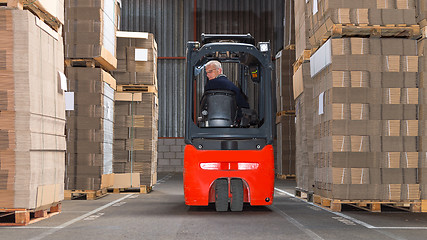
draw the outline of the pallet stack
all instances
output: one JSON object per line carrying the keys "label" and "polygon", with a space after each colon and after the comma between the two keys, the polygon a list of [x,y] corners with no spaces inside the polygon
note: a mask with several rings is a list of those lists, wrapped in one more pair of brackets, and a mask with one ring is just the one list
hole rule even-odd
{"label": "pallet stack", "polygon": [[426,147],[427,139],[426,140],[427,133],[427,117],[426,113],[427,109],[427,84],[427,79],[426,81],[427,73],[427,5],[427,0],[420,0],[417,11],[417,20],[420,24],[422,35],[418,42],[419,68],[419,134],[420,138],[419,157],[419,166],[420,170],[419,177],[421,193],[423,212],[427,212],[427,158],[426,160],[427,146]]}
{"label": "pallet stack", "polygon": [[[117,47],[118,67],[113,76],[117,79],[118,88],[116,94],[115,114],[114,155],[113,167],[115,175],[121,174],[127,177],[127,181],[115,182],[115,188],[121,188],[140,187],[142,193],[150,190],[152,185],[156,183],[157,179],[157,170],[158,110],[157,83],[157,46],[153,34],[138,32],[118,32],[117,37],[118,49]],[[134,182],[135,175],[139,178],[139,182]]]}
{"label": "pallet stack", "polygon": [[313,121],[313,82],[310,73],[310,61],[311,45],[308,37],[308,15],[307,4],[303,1],[295,1],[295,36],[296,61],[293,66],[293,81],[296,116],[296,164],[297,192],[299,196],[303,197],[302,195],[313,194],[314,180],[314,165],[313,140],[314,136]]}
{"label": "pallet stack", "polygon": [[117,67],[115,34],[117,30],[117,23],[118,9],[116,0],[91,0],[87,1],[73,0],[65,0],[65,52],[66,74],[69,79],[69,102],[70,108],[67,109],[67,152],[65,186],[67,200],[76,194],[85,193],[88,200],[92,196],[98,196],[97,192],[105,193],[108,186],[108,177],[112,175],[113,149],[114,112],[114,92],[116,88],[116,81],[109,72]]}
{"label": "pallet stack", "polygon": [[293,95],[292,77],[293,73],[292,65],[295,58],[295,45],[294,4],[292,0],[286,0],[284,3],[285,16],[284,23],[284,50],[279,51],[276,55],[276,103],[277,108],[276,119],[277,141],[275,170],[278,178],[295,178],[295,105]]}
{"label": "pallet stack", "polygon": [[295,49],[286,49],[280,51],[276,56],[276,89],[277,111],[276,118],[277,140],[276,171],[277,177],[284,178],[295,177],[295,105],[293,97],[293,92],[292,79],[293,69],[292,65],[295,58]]}
{"label": "pallet stack", "polygon": [[[22,1],[9,1],[0,6],[0,149],[0,224],[5,225],[4,216],[9,214],[15,218],[5,224],[16,225],[27,225],[30,221],[30,217],[41,218],[47,216],[48,212],[60,212],[60,203],[63,199],[64,179],[65,140],[64,132],[65,118],[64,90],[60,87],[67,84],[60,77],[64,70],[63,61],[64,61],[62,35],[61,31],[55,31],[62,28],[63,17],[60,13],[44,11],[35,15],[31,12],[23,9]],[[33,5],[27,5],[25,9],[42,7],[40,2],[33,2]],[[51,20],[46,23],[40,19],[40,15],[49,16]],[[63,10],[63,3],[57,2],[56,7]]]}
{"label": "pallet stack", "polygon": [[[309,45],[311,50],[296,49],[302,53],[296,64],[304,71],[304,61],[310,54],[310,78],[302,74],[304,94],[312,81],[312,117],[314,133],[313,152],[313,161],[309,158],[309,165],[314,167],[314,178],[309,182],[299,182],[298,185],[308,192],[311,184],[314,192],[314,202],[322,204],[326,201],[331,209],[339,211],[342,203],[353,203],[359,206],[367,206],[374,211],[380,211],[380,203],[389,203],[396,206],[409,205],[412,211],[420,211],[419,158],[419,116],[419,90],[417,44],[419,33],[419,27],[416,23],[414,1],[365,1],[361,2],[347,1],[332,4],[326,0],[311,0],[298,7],[305,10],[297,13],[296,19],[302,19],[301,15],[305,15],[306,39],[296,39],[307,49]],[[297,156],[297,161],[306,162],[305,158]],[[303,125],[301,118],[297,117],[298,124]],[[299,147],[303,145],[303,141],[298,141]]]}

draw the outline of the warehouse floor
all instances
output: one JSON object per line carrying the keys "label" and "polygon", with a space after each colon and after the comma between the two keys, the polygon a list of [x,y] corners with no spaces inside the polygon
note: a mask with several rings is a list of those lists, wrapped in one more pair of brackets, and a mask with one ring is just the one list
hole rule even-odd
{"label": "warehouse floor", "polygon": [[202,207],[189,207],[184,204],[182,184],[182,174],[173,173],[160,175],[159,180],[150,194],[110,194],[100,199],[93,201],[80,200],[64,201],[62,213],[24,227],[0,227],[0,235],[2,240],[13,239],[96,239],[212,239],[323,239],[426,239],[427,229],[427,214],[411,213],[387,209],[380,213],[373,213],[344,208],[342,213],[333,213],[290,196],[295,186],[295,181],[283,180],[277,180],[274,206],[264,207],[257,207],[245,206],[244,212],[215,212],[214,206]]}

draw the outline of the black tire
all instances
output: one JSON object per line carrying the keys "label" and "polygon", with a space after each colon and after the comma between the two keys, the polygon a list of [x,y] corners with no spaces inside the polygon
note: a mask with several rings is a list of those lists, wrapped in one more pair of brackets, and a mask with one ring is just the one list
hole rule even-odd
{"label": "black tire", "polygon": [[231,192],[232,196],[230,204],[231,211],[242,211],[243,209],[243,202],[244,198],[243,183],[241,179],[236,179],[238,178],[234,179],[231,179],[230,186],[231,184]]}
{"label": "black tire", "polygon": [[228,192],[229,194],[228,187],[228,183],[227,179],[218,179],[216,180],[215,191],[215,207],[217,212],[223,212],[228,211]]}

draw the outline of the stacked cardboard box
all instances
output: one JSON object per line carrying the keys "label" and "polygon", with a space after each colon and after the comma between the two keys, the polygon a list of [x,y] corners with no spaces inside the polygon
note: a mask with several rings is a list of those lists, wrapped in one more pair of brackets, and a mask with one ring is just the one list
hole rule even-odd
{"label": "stacked cardboard box", "polygon": [[427,148],[426,143],[427,145],[427,117],[426,112],[427,108],[427,84],[426,78],[427,76],[427,47],[426,43],[427,29],[427,1],[423,0],[419,0],[417,7],[417,20],[422,27],[422,38],[418,42],[419,66],[419,132],[420,137],[419,158],[419,166],[420,170],[419,179],[421,191],[421,199],[426,202],[427,196],[427,157],[426,159]]}
{"label": "stacked cardboard box", "polygon": [[301,190],[305,192],[313,192],[314,182],[314,169],[315,165],[314,163],[313,142],[314,138],[313,119],[313,81],[310,74],[310,62],[305,62],[298,68],[293,77],[294,94],[296,109],[296,119],[295,123],[296,133],[296,166],[297,186],[298,190]]}
{"label": "stacked cardboard box", "polygon": [[116,71],[114,71],[114,76],[117,80],[117,84],[136,84],[151,85],[157,87],[157,44],[153,34],[144,32],[129,32],[119,31],[117,34],[117,51],[118,67]]}
{"label": "stacked cardboard box", "polygon": [[65,57],[68,59],[94,59],[105,68],[109,70],[114,70],[117,66],[117,60],[115,55],[116,49],[116,34],[118,21],[119,9],[116,0],[65,0],[65,22],[64,27],[65,49]]}
{"label": "stacked cardboard box", "polygon": [[53,30],[29,11],[16,9],[0,8],[0,138],[0,208],[16,208],[32,209],[45,207],[63,199],[64,178],[65,140],[64,130],[65,122],[65,111],[64,94],[61,84],[60,72],[63,73],[63,63],[64,59],[62,38],[61,34]]}
{"label": "stacked cardboard box", "polygon": [[74,101],[71,109],[67,113],[67,153],[65,186],[67,190],[97,190],[102,188],[102,175],[112,173],[114,115],[114,97],[115,81],[110,74],[99,68],[67,67],[66,71],[69,81],[69,92],[74,94]]}
{"label": "stacked cardboard box", "polygon": [[294,0],[285,0],[284,3],[284,24],[283,22],[284,28],[284,48],[287,49],[293,48],[294,50],[295,44],[295,24],[294,5]]}
{"label": "stacked cardboard box", "polygon": [[[294,78],[294,91],[296,97],[297,131],[297,187],[310,192],[314,185],[314,193],[324,197],[349,200],[362,200],[401,201],[416,200],[420,198],[419,174],[423,157],[419,150],[422,146],[422,138],[418,137],[422,131],[422,101],[422,89],[422,82],[418,78],[417,40],[398,38],[369,38],[374,32],[379,37],[393,34],[416,38],[415,1],[380,0],[376,1],[351,1],[310,0],[295,2],[296,16],[296,39],[297,59]],[[319,46],[319,49],[310,49],[310,66],[307,66],[304,50]],[[348,28],[326,41],[336,29],[347,25]],[[370,30],[351,32],[354,25]],[[314,139],[312,147],[313,156],[306,150],[311,148],[310,139]],[[382,26],[387,27],[387,32],[380,32]],[[351,37],[364,34],[365,38]],[[306,105],[311,100],[311,106]]]}
{"label": "stacked cardboard box", "polygon": [[320,42],[324,39],[325,34],[332,29],[334,24],[347,24],[379,26],[389,26],[393,25],[404,26],[408,26],[416,24],[416,19],[415,0],[381,0],[363,1],[345,0],[341,1],[329,0],[309,0],[306,4],[307,17],[309,39],[312,46],[318,46]]}
{"label": "stacked cardboard box", "polygon": [[295,52],[296,59],[299,59],[302,55],[303,57],[304,50],[309,50],[311,49],[311,45],[308,38],[309,34],[308,32],[309,28],[309,20],[307,16],[309,15],[308,8],[308,4],[307,6],[306,1],[294,1],[295,7],[294,5],[295,17],[295,48],[296,54]]}
{"label": "stacked cardboard box", "polygon": [[313,140],[314,136],[313,123],[313,82],[311,78],[310,71],[309,57],[306,53],[311,51],[311,45],[309,41],[309,13],[307,1],[295,1],[295,34],[296,56],[294,65],[293,80],[296,116],[296,171],[297,190],[313,193],[314,181],[314,167]]}
{"label": "stacked cardboard box", "polygon": [[150,187],[157,182],[157,170],[158,110],[157,83],[156,67],[157,59],[157,46],[153,34],[138,32],[118,32],[117,37],[118,49],[117,47],[118,67],[114,74],[118,84],[118,92],[116,92],[115,119],[116,119],[114,141],[114,161],[113,163],[114,173],[124,173],[129,175],[129,187],[131,184],[131,178],[132,174],[139,173],[140,179],[140,186],[146,186]]}
{"label": "stacked cardboard box", "polygon": [[291,175],[295,175],[295,105],[293,95],[293,83],[292,81],[293,69],[292,65],[295,58],[295,50],[287,49],[289,50],[281,50],[276,56],[276,91],[277,109],[278,115],[276,120],[277,138],[276,167],[276,174],[288,176]]}
{"label": "stacked cardboard box", "polygon": [[418,160],[418,88],[417,82],[418,62],[416,40],[391,38],[342,38],[328,40],[311,58],[310,63],[311,75],[314,82],[314,123],[315,193],[327,197],[337,199],[391,200],[395,201],[419,199],[419,186],[417,182]]}
{"label": "stacked cardboard box", "polygon": [[108,73],[102,69],[113,70],[117,67],[116,50],[116,40],[115,35],[117,30],[119,10],[116,0],[65,0],[65,21],[64,25],[65,43],[65,55],[67,66],[66,74],[70,80],[70,108],[67,114],[67,145],[68,149],[66,165],[66,190],[97,190],[107,187],[101,180],[112,173],[114,114],[114,90],[116,90],[116,80]]}

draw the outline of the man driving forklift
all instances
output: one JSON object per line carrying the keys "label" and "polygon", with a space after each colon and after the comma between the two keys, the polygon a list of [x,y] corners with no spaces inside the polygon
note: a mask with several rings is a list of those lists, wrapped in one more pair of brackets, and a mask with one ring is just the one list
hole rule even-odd
{"label": "man driving forklift", "polygon": [[219,61],[213,60],[206,63],[205,68],[206,73],[209,80],[205,87],[204,91],[213,90],[229,90],[234,92],[236,100],[236,103],[239,108],[250,108],[249,104],[242,93],[240,89],[231,82],[223,73],[222,65]]}

